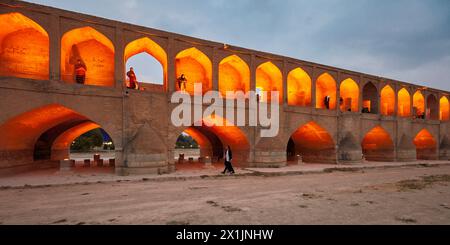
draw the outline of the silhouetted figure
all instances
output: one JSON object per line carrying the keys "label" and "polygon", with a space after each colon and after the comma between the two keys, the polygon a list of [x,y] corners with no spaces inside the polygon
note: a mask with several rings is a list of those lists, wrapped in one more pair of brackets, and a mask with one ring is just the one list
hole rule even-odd
{"label": "silhouetted figure", "polygon": [[234,174],[235,172],[232,166],[232,152],[230,146],[228,146],[226,151],[225,152],[225,160],[224,158],[225,167],[224,171],[221,173],[224,174],[228,171],[229,173]]}
{"label": "silhouetted figure", "polygon": [[331,100],[330,95],[329,97],[328,95],[324,97],[324,104],[326,108],[326,109],[330,109],[330,98]]}
{"label": "silhouetted figure", "polygon": [[139,87],[136,75],[135,75],[133,67],[130,67],[130,69],[127,73],[127,75],[129,79],[129,83],[127,87],[127,88],[134,89],[139,89]]}
{"label": "silhouetted figure", "polygon": [[181,91],[185,91],[186,89],[186,84],[187,80],[184,74],[183,74],[178,78],[177,79],[178,86]]}
{"label": "silhouetted figure", "polygon": [[76,83],[80,84],[84,84],[85,83],[86,73],[87,69],[85,64],[79,59],[78,59],[76,64],[75,65],[74,69],[75,71],[75,77]]}

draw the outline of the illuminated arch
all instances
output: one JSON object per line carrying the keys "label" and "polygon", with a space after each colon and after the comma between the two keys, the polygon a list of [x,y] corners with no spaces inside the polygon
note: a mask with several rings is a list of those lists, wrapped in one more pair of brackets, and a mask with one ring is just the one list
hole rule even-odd
{"label": "illuminated arch", "polygon": [[288,87],[288,104],[296,106],[311,106],[311,79],[307,73],[301,68],[297,68],[289,72],[287,79]]}
{"label": "illuminated arch", "polygon": [[279,103],[282,103],[283,99],[283,89],[282,74],[279,68],[271,62],[266,62],[257,67],[256,73],[256,87],[257,91],[267,91],[267,98],[260,97],[260,101],[269,102],[271,101],[271,91],[279,91]]}
{"label": "illuminated arch", "polygon": [[147,37],[142,38],[138,39],[131,42],[125,47],[124,56],[125,65],[130,57],[144,52],[155,58],[161,65],[163,69],[163,82],[165,90],[167,87],[167,55],[164,49],[151,39]]}
{"label": "illuminated arch", "polygon": [[437,98],[433,94],[429,94],[427,98],[427,104],[426,102],[427,108],[427,112],[426,110],[427,118],[427,119],[434,120],[439,120],[439,104]]}
{"label": "illuminated arch", "polygon": [[381,127],[382,126],[377,126],[368,132],[363,139],[362,144],[362,148],[365,159],[372,161],[395,161],[394,144],[388,132]]}
{"label": "illuminated arch", "polygon": [[323,128],[314,122],[310,122],[300,127],[291,135],[290,140],[295,146],[296,154],[300,154],[305,162],[328,163],[336,163],[336,157],[335,144],[330,134]]}
{"label": "illuminated arch", "polygon": [[71,83],[75,83],[74,74],[74,67],[77,61],[80,60],[85,64],[87,68],[85,84],[89,85],[104,86],[114,86],[114,44],[105,36],[90,26],[74,29],[64,34],[61,40],[61,79],[66,82]]}
{"label": "illuminated arch", "polygon": [[39,24],[19,13],[0,14],[0,76],[4,76],[25,78],[45,80],[49,80],[49,37],[47,33]]}
{"label": "illuminated arch", "polygon": [[413,116],[419,117],[423,115],[425,115],[425,101],[424,96],[423,96],[421,91],[419,90],[415,92],[415,93],[413,96],[413,104],[414,112],[415,112]]}
{"label": "illuminated arch", "polygon": [[246,62],[242,60],[238,55],[232,55],[225,58],[220,62],[219,67],[219,90],[222,96],[226,97],[226,92],[230,91],[234,92],[241,91],[244,93],[248,92],[250,89],[250,70]]}
{"label": "illuminated arch", "polygon": [[381,102],[380,100],[381,106],[381,114],[387,116],[394,116],[395,114],[395,100],[396,100],[394,91],[390,85],[386,85],[381,91]]}
{"label": "illuminated arch", "polygon": [[316,83],[316,108],[323,109],[327,108],[326,107],[324,101],[325,96],[330,96],[330,104],[329,108],[332,109],[336,109],[336,83],[332,76],[327,73],[325,73],[323,74],[317,78]]}
{"label": "illuminated arch", "polygon": [[71,128],[66,131],[57,137],[54,141],[51,148],[51,160],[57,160],[69,158],[69,154],[71,143],[77,138],[81,135],[90,131],[94,129],[100,128],[100,125],[90,121],[87,121]]}
{"label": "illuminated arch", "polygon": [[350,78],[343,80],[340,86],[340,107],[341,111],[347,111],[358,112],[359,110],[359,89],[358,84],[352,79]]}
{"label": "illuminated arch", "polygon": [[[186,92],[192,95],[194,94],[194,83],[202,83],[202,89],[204,94],[212,89],[212,64],[209,58],[204,53],[197,49],[193,47],[185,50],[177,54],[176,59],[176,77],[179,78],[183,73],[187,79],[186,84]],[[179,92],[180,88],[178,85],[176,87]]]}
{"label": "illuminated arch", "polygon": [[411,109],[410,111],[411,105],[411,98],[409,92],[404,88],[402,88],[398,93],[398,115],[401,117],[407,117],[411,116]]}
{"label": "illuminated arch", "polygon": [[[201,156],[204,157],[208,156],[211,157],[213,156],[221,158],[223,155],[223,149],[229,145],[233,152],[233,159],[235,159],[234,163],[241,166],[246,164],[249,154],[250,144],[245,133],[241,131],[238,127],[231,124],[225,119],[217,116],[202,119],[202,126],[192,126],[187,128],[184,132],[188,134],[199,144],[201,152]],[[227,126],[217,126],[217,124],[222,124]],[[214,126],[206,126],[214,124]]]}
{"label": "illuminated arch", "polygon": [[440,100],[440,120],[445,121],[449,120],[449,114],[450,110],[449,101],[447,97],[445,96],[443,96]]}
{"label": "illuminated arch", "polygon": [[378,114],[378,90],[376,86],[371,82],[368,82],[364,85],[363,90],[363,111],[374,114]]}
{"label": "illuminated arch", "polygon": [[416,147],[417,157],[417,159],[426,160],[435,160],[438,158],[437,153],[437,142],[433,136],[428,130],[424,129],[423,128],[416,136],[414,140],[414,143]]}

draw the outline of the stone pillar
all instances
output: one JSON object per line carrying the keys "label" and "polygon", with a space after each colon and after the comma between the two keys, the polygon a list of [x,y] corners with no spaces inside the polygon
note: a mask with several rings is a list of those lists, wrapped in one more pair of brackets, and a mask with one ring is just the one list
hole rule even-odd
{"label": "stone pillar", "polygon": [[286,69],[288,69],[287,64],[287,60],[285,59],[283,59],[282,77],[283,93],[283,105],[288,105],[288,83],[287,78],[289,71]]}
{"label": "stone pillar", "polygon": [[50,80],[61,80],[60,72],[61,66],[60,68],[61,60],[61,45],[60,20],[60,16],[56,14],[52,14],[50,17],[50,28],[48,29],[50,42],[49,58],[50,62],[49,61]]}
{"label": "stone pillar", "polygon": [[316,79],[317,81],[316,74],[316,67],[314,66],[312,67],[311,80],[311,107],[313,108],[317,108],[316,103]]}
{"label": "stone pillar", "polygon": [[212,57],[212,90],[214,91],[218,91],[219,89],[218,82],[219,84],[219,66],[220,60],[218,60],[217,53],[217,48],[215,47],[213,48]]}
{"label": "stone pillar", "polygon": [[394,114],[393,116],[398,117],[398,94],[399,88],[398,84],[395,84],[394,90],[395,96]]}
{"label": "stone pillar", "polygon": [[252,54],[250,60],[250,91],[256,91],[256,66],[255,68],[256,59],[254,54]]}
{"label": "stone pillar", "polygon": [[124,51],[124,40],[123,36],[124,36],[122,27],[116,26],[115,31],[115,38],[114,42],[115,52],[115,64],[114,62],[115,70],[115,87],[121,89],[125,86],[124,80],[125,74]]}
{"label": "stone pillar", "polygon": [[414,100],[413,99],[414,95],[414,91],[411,92],[411,88],[407,89],[409,90],[410,98],[410,118],[414,118],[416,116],[412,113],[414,113],[413,109],[414,107],[414,103],[413,105]]}
{"label": "stone pillar", "polygon": [[169,37],[168,39],[167,52],[168,57],[167,68],[167,89],[169,93],[170,94],[175,91],[176,91],[175,82],[176,78],[175,65],[175,61],[174,46],[174,41],[173,37]]}

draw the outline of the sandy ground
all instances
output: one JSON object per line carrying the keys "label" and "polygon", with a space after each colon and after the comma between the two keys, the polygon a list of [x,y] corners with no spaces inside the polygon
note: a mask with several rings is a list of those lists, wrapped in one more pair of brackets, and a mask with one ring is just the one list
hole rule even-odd
{"label": "sandy ground", "polygon": [[121,182],[33,188],[11,189],[0,190],[0,223],[5,224],[450,224],[450,165],[437,167],[409,167],[378,170],[367,170],[336,172],[324,174],[316,174],[270,177],[245,176],[198,180],[154,182]]}

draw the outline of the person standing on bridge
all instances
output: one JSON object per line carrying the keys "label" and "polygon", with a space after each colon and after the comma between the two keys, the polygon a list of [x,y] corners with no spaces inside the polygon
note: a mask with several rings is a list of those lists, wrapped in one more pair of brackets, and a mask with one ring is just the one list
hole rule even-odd
{"label": "person standing on bridge", "polygon": [[178,86],[180,90],[181,91],[185,91],[186,89],[186,84],[187,80],[184,74],[180,74],[182,75],[178,78],[177,79]]}
{"label": "person standing on bridge", "polygon": [[76,83],[80,84],[84,84],[85,82],[87,68],[85,64],[79,59],[78,59],[76,64],[75,65],[74,69],[75,71],[75,77]]}
{"label": "person standing on bridge", "polygon": [[139,89],[139,85],[137,79],[137,78],[134,72],[134,68],[132,67],[129,68],[131,69],[127,72],[127,76],[129,80],[129,82],[127,88],[134,89]]}
{"label": "person standing on bridge", "polygon": [[326,95],[328,96],[325,96],[324,100],[324,104],[326,108],[326,109],[330,109],[330,98],[331,100],[330,96]]}
{"label": "person standing on bridge", "polygon": [[224,164],[225,162],[225,168],[222,174],[224,174],[228,171],[230,174],[234,174],[235,172],[232,166],[232,152],[230,147],[228,144],[227,150],[225,152],[225,159]]}

